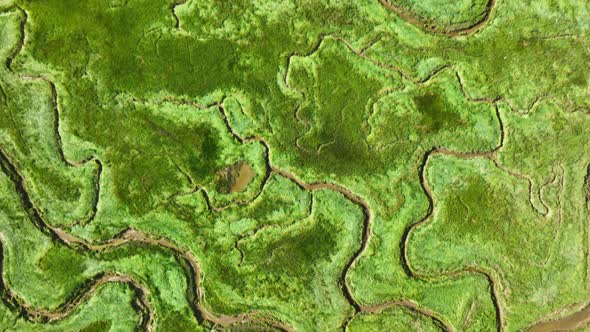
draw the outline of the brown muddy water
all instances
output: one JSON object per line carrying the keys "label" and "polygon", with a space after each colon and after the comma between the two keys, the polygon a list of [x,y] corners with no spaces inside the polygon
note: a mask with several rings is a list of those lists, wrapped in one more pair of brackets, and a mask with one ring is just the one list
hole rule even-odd
{"label": "brown muddy water", "polygon": [[245,190],[248,185],[253,179],[255,177],[255,173],[253,169],[249,164],[244,162],[241,165],[238,171],[237,177],[234,178],[234,182],[230,188],[230,192],[241,192]]}
{"label": "brown muddy water", "polygon": [[531,327],[527,332],[542,332],[565,331],[570,331],[584,327],[590,325],[590,304],[579,311],[568,316],[560,319],[549,321],[539,323]]}
{"label": "brown muddy water", "polygon": [[243,161],[238,161],[238,162],[221,171],[219,174],[221,178],[221,191],[225,193],[243,192],[251,182],[254,178],[256,174],[254,170],[247,162]]}

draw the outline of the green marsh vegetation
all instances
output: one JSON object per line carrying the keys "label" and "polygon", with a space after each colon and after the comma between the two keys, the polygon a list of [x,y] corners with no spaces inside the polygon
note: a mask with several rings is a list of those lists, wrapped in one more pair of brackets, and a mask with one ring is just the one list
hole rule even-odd
{"label": "green marsh vegetation", "polygon": [[590,182],[589,123],[590,77],[590,5],[583,1],[378,0],[361,2],[342,1],[190,0],[185,2],[134,0],[57,1],[0,0],[0,234],[2,266],[0,328],[22,331],[180,331],[225,330],[369,331],[382,330],[517,331],[575,314],[590,302],[589,221]]}

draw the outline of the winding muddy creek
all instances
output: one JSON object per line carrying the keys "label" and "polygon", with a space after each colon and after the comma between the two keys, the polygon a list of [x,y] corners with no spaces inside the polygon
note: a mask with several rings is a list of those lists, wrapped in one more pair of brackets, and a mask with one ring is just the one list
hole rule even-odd
{"label": "winding muddy creek", "polygon": [[488,22],[491,18],[496,5],[496,0],[488,0],[480,19],[465,27],[456,27],[440,28],[432,24],[427,23],[424,19],[420,17],[410,10],[399,4],[397,4],[395,0],[379,0],[381,5],[397,14],[403,20],[427,32],[444,35],[451,37],[455,37],[469,35],[476,33],[482,29]]}
{"label": "winding muddy creek", "polygon": [[531,327],[526,331],[531,332],[542,332],[565,331],[569,331],[581,328],[590,325],[590,305],[587,306],[581,309],[581,310],[570,315],[559,319],[542,322],[536,324]]}

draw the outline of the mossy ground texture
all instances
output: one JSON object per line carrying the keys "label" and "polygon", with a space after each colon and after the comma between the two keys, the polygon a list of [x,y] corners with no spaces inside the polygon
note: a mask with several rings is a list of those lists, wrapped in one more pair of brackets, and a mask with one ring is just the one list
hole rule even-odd
{"label": "mossy ground texture", "polygon": [[590,58],[590,2],[582,0],[373,0],[369,1],[269,0],[0,0],[0,329],[12,331],[268,331],[544,331],[587,328],[590,323]]}

